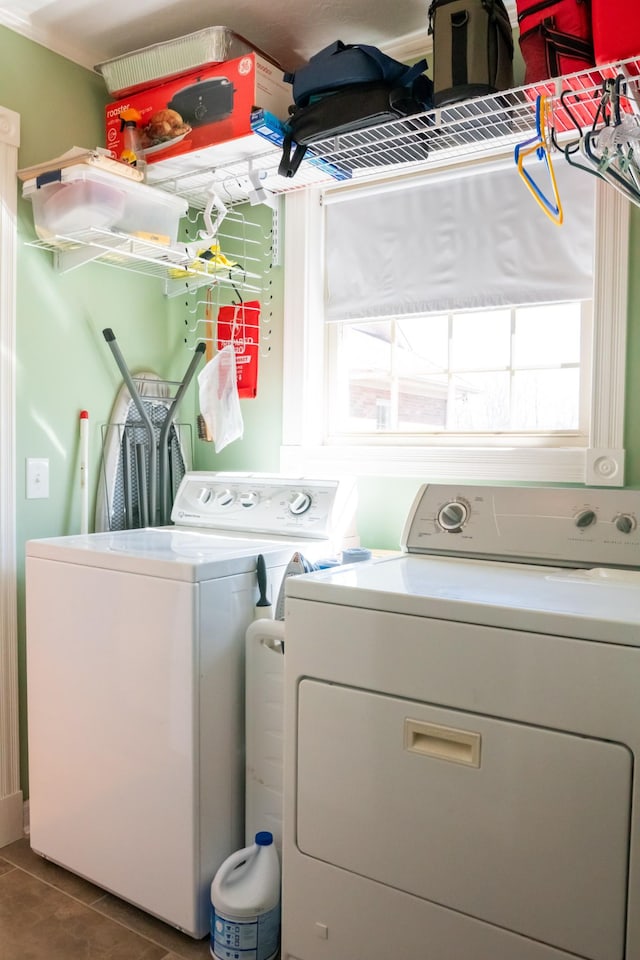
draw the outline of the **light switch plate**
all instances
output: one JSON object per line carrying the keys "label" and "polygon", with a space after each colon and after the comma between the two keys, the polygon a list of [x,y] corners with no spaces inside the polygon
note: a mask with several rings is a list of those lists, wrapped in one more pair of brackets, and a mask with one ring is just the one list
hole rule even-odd
{"label": "light switch plate", "polygon": [[49,460],[45,458],[27,458],[26,463],[26,499],[49,498]]}

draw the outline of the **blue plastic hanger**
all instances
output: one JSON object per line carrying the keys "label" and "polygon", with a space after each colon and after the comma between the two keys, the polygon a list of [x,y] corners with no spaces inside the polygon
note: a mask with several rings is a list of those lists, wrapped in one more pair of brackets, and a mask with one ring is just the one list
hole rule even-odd
{"label": "blue plastic hanger", "polygon": [[[547,134],[547,127],[546,118],[548,107],[547,97],[538,96],[536,100],[536,135],[523,143],[516,145],[514,153],[514,158],[519,173],[538,204],[548,217],[557,225],[561,225],[563,221],[563,212],[551,159]],[[538,159],[544,162],[549,175],[554,199],[549,198],[524,166],[524,159],[534,153]]]}

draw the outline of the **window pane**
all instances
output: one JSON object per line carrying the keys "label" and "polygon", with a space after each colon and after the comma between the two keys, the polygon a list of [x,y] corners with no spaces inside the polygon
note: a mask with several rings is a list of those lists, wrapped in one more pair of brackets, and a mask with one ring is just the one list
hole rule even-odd
{"label": "window pane", "polygon": [[514,367],[551,366],[570,363],[580,363],[581,331],[581,303],[571,303],[519,308],[516,313],[514,344]]}
{"label": "window pane", "polygon": [[510,361],[510,311],[479,311],[467,314],[457,314],[453,316],[451,352],[451,365],[454,370],[471,370],[504,368],[508,366]]}
{"label": "window pane", "polygon": [[513,385],[513,415],[512,430],[550,430],[577,429],[579,425],[579,371],[573,367],[568,369],[524,372],[514,374]]}
{"label": "window pane", "polygon": [[398,391],[398,429],[405,432],[418,432],[428,430],[442,430],[446,429],[447,407],[448,379],[445,375],[432,375],[421,380],[400,379]]}
{"label": "window pane", "polygon": [[340,355],[338,359],[338,375],[334,397],[335,429],[339,431],[354,432],[362,431],[371,432],[390,428],[391,393],[390,382],[391,360],[391,325],[388,321],[346,327],[342,331]]}
{"label": "window pane", "polygon": [[399,347],[405,349],[418,356],[424,361],[423,370],[445,371],[448,366],[448,315],[436,315],[427,317],[418,317],[401,319],[397,321],[397,338]]}
{"label": "window pane", "polygon": [[581,305],[576,303],[442,315],[362,322],[331,327],[334,348],[330,400],[330,433],[408,433],[453,432],[476,433],[575,430],[580,429],[580,391]]}
{"label": "window pane", "polygon": [[453,382],[452,415],[450,429],[464,432],[508,430],[510,425],[509,403],[510,373],[496,372],[483,374],[467,374],[455,377]]}

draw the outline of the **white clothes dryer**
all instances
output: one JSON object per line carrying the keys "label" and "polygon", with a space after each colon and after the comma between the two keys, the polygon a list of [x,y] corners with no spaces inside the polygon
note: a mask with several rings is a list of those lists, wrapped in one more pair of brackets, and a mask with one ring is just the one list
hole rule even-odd
{"label": "white clothes dryer", "polygon": [[285,726],[283,873],[283,957],[289,960],[390,960],[636,960],[640,955],[640,637],[640,491],[427,485],[419,493],[403,534],[404,556],[291,579],[286,586]]}
{"label": "white clothes dryer", "polygon": [[186,473],[175,498],[172,526],[33,540],[26,547],[27,662],[31,845],[35,851],[198,938],[209,930],[209,886],[220,863],[244,843],[244,638],[258,599],[257,556],[263,554],[273,602],[294,549],[312,558],[333,552],[354,532],[354,484],[252,474]]}

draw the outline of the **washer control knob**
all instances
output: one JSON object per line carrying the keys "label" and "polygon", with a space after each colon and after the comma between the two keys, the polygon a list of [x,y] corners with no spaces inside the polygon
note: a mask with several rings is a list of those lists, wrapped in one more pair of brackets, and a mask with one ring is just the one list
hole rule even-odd
{"label": "washer control knob", "polygon": [[235,498],[232,492],[228,489],[224,489],[216,494],[215,501],[216,505],[223,507],[227,507],[233,504]]}
{"label": "washer control knob", "polygon": [[200,491],[197,498],[199,502],[203,505],[207,503],[211,500],[212,494],[211,490],[207,487],[203,487]]}
{"label": "washer control knob", "polygon": [[624,534],[628,534],[632,532],[636,529],[637,523],[635,517],[627,514],[619,514],[615,520],[615,525],[618,531]]}
{"label": "washer control knob", "polygon": [[259,498],[258,494],[254,491],[245,491],[240,496],[240,503],[242,507],[246,508],[250,508],[255,506],[259,502]]}
{"label": "washer control knob", "polygon": [[437,521],[440,527],[447,532],[455,533],[460,532],[467,520],[469,515],[469,509],[466,504],[460,501],[451,501],[443,506],[438,513]]}
{"label": "washer control knob", "polygon": [[289,500],[288,507],[290,513],[295,516],[299,516],[305,513],[311,507],[312,499],[310,495],[306,493],[298,491],[293,494]]}
{"label": "washer control knob", "polygon": [[587,528],[596,523],[597,519],[596,513],[590,509],[583,509],[575,516],[575,525],[581,529]]}

